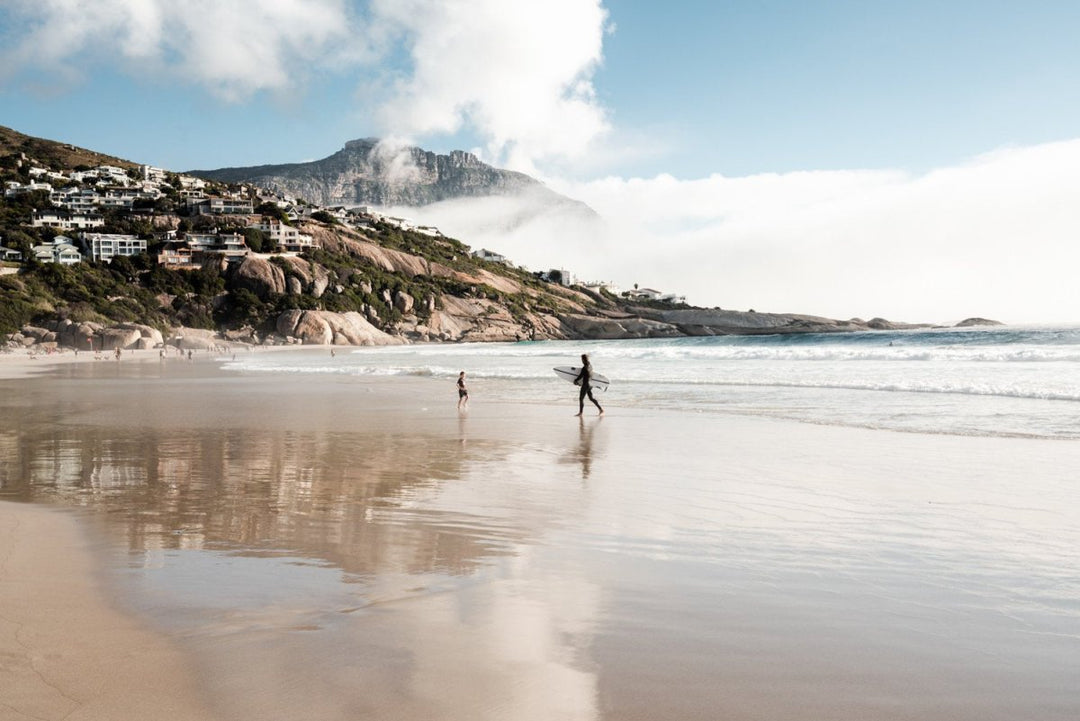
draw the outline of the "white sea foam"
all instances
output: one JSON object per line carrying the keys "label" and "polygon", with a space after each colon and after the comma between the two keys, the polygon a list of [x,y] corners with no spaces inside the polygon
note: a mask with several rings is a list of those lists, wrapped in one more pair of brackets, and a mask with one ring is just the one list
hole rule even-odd
{"label": "white sea foam", "polygon": [[255,354],[224,365],[239,371],[265,371],[289,374],[332,373],[359,376],[416,376],[448,381],[465,369],[478,399],[488,391],[503,399],[551,399],[566,391],[550,371],[554,365],[574,365],[582,353],[589,353],[596,369],[613,379],[608,404],[776,415],[810,421],[907,430],[1080,438],[1080,330],[1069,328],[944,330],[790,336],[725,337],[612,341],[437,344],[355,349],[330,360],[325,353]]}

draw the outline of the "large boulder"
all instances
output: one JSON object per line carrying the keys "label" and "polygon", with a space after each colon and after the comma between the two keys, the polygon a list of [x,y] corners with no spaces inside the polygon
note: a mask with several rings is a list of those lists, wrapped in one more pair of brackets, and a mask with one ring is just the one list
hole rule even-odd
{"label": "large boulder", "polygon": [[111,327],[113,328],[107,328],[100,332],[101,344],[98,349],[103,350],[127,349],[135,346],[141,337],[141,333],[137,329],[129,328]]}
{"label": "large boulder", "polygon": [[308,345],[385,345],[400,344],[401,340],[389,335],[373,326],[360,314],[355,312],[337,313],[325,311],[309,311],[291,310],[280,315],[277,320],[276,327],[278,333],[283,336],[295,338]]}
{"label": "large boulder", "polygon": [[237,267],[231,280],[233,288],[245,288],[264,300],[271,294],[284,294],[286,289],[286,281],[284,272],[281,268],[265,259],[249,255]]}
{"label": "large boulder", "polygon": [[60,330],[59,342],[63,345],[73,347],[80,350],[101,350],[101,343],[98,337],[103,328],[101,324],[94,322],[83,322],[83,323],[68,325]]}
{"label": "large boulder", "polygon": [[216,348],[222,344],[215,331],[210,330],[184,327],[175,329],[169,338],[167,343],[183,350],[206,350]]}
{"label": "large boulder", "polygon": [[45,336],[50,332],[49,329],[43,327],[25,326],[21,330],[21,334],[24,336],[33,338],[35,342],[42,342]]}
{"label": "large boulder", "polygon": [[135,330],[139,332],[140,337],[145,343],[140,342],[139,347],[153,348],[163,345],[164,341],[163,337],[160,331],[153,327],[141,324],[127,323],[117,324],[116,328],[130,330]]}
{"label": "large boulder", "polygon": [[405,315],[411,313],[414,305],[414,299],[411,295],[399,290],[394,295],[393,307]]}

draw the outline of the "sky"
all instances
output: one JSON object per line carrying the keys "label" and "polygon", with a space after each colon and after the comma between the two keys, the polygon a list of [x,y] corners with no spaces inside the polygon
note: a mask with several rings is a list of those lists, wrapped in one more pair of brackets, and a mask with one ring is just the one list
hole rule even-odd
{"label": "sky", "polygon": [[1080,252],[1080,4],[1072,0],[1010,1],[696,0],[271,0],[0,0],[0,126],[177,171],[310,160],[327,157],[353,138],[377,136],[439,152],[467,149],[494,165],[526,172],[599,212],[603,228],[554,216],[508,230],[497,221],[515,214],[503,201],[463,201],[409,212],[475,247],[490,247],[533,269],[565,267],[580,278],[673,291],[702,306],[945,324],[976,315],[1014,323],[1080,322],[1080,293],[1075,278]]}

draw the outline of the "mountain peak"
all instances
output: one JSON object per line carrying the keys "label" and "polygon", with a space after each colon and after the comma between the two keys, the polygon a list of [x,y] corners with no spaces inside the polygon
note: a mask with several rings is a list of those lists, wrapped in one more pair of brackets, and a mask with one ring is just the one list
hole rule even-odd
{"label": "mountain peak", "polygon": [[248,182],[300,197],[310,202],[322,205],[422,206],[461,198],[527,195],[538,196],[553,205],[563,205],[575,202],[556,194],[538,181],[522,173],[495,168],[483,162],[472,153],[460,150],[439,154],[416,147],[395,148],[384,144],[377,138],[370,137],[347,141],[341,150],[324,159],[304,163],[189,171],[192,175],[224,182]]}

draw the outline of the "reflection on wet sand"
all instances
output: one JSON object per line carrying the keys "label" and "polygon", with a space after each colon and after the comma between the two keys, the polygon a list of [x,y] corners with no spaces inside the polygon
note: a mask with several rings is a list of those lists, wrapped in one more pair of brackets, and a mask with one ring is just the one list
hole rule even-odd
{"label": "reflection on wet sand", "polygon": [[460,479],[465,455],[460,445],[439,439],[423,442],[390,434],[298,433],[283,431],[258,436],[241,432],[143,430],[137,437],[117,438],[110,429],[93,427],[8,440],[3,484],[6,495],[21,500],[53,499],[107,511],[114,528],[123,527],[131,549],[208,548],[271,549],[323,559],[351,573],[371,573],[391,567],[404,572],[437,571],[467,574],[481,558],[502,554],[521,534],[510,526],[483,526],[483,518],[440,522],[436,514],[406,530],[398,518],[392,523],[378,522],[389,507],[400,510],[434,484]]}
{"label": "reflection on wet sand", "polygon": [[[55,503],[87,509],[123,550],[125,570],[118,571],[126,605],[150,616],[195,654],[211,698],[225,718],[420,718],[595,719],[596,680],[589,668],[589,646],[599,601],[597,590],[570,561],[537,559],[539,538],[568,519],[566,476],[535,485],[547,457],[479,435],[468,440],[470,418],[447,419],[441,431],[328,420],[293,407],[295,429],[221,423],[172,397],[169,417],[129,426],[130,418],[80,415],[61,400],[39,404],[23,424],[0,420],[0,491],[5,499]],[[248,413],[264,412],[257,402]]]}

